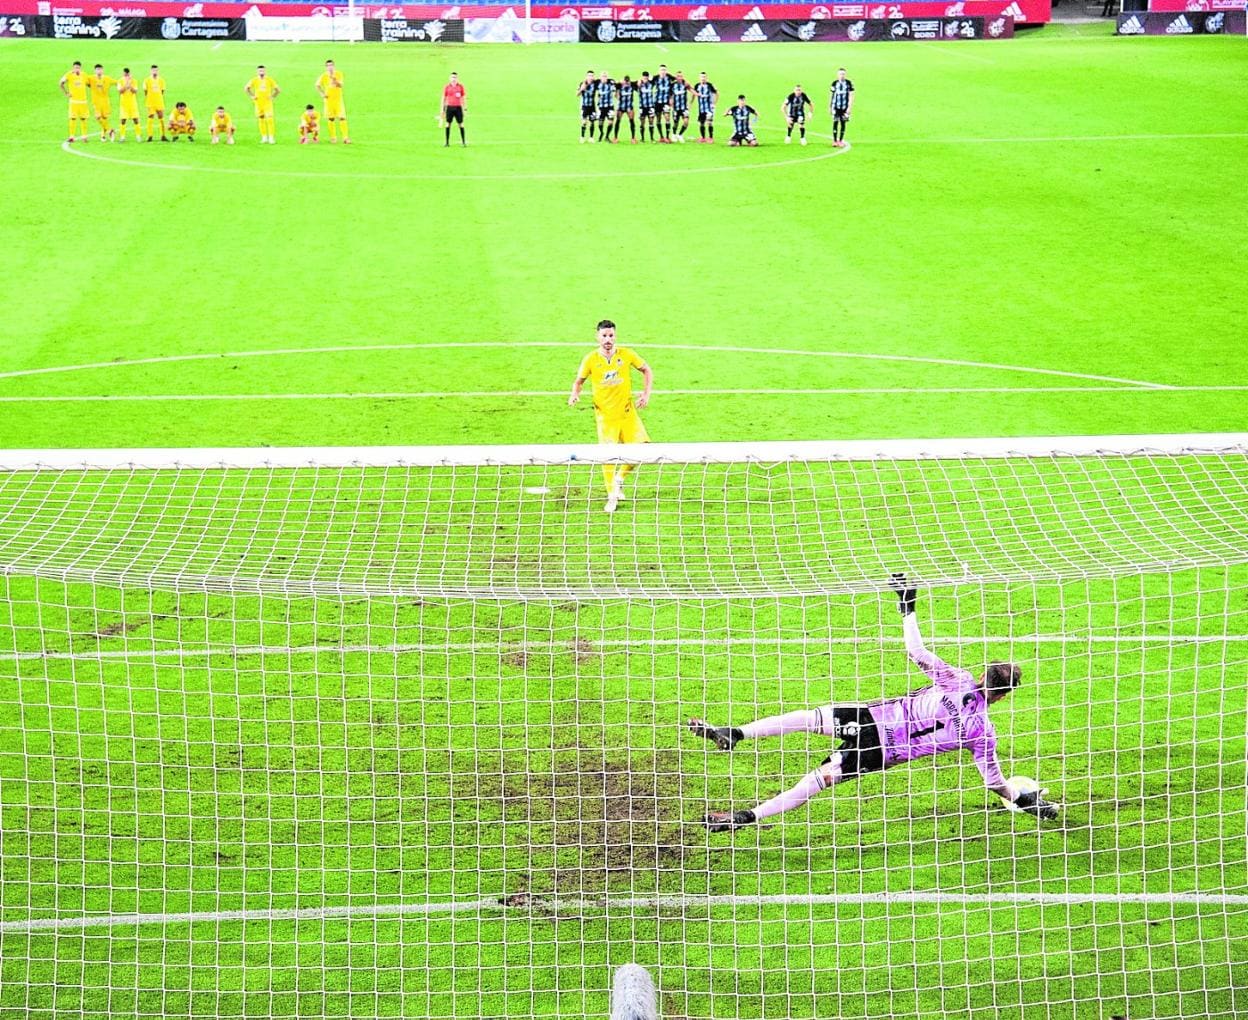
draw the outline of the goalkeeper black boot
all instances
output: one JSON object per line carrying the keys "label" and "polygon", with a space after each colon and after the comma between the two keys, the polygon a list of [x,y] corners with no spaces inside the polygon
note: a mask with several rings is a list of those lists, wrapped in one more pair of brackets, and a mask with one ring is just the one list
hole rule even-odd
{"label": "goalkeeper black boot", "polygon": [[703,820],[709,832],[722,832],[729,831],[756,823],[756,818],[753,811],[749,809],[744,809],[733,812],[723,811],[709,812]]}
{"label": "goalkeeper black boot", "polygon": [[727,727],[714,727],[700,719],[691,719],[688,724],[691,732],[695,735],[713,742],[720,750],[731,751],[737,743],[744,739],[744,735],[739,728]]}

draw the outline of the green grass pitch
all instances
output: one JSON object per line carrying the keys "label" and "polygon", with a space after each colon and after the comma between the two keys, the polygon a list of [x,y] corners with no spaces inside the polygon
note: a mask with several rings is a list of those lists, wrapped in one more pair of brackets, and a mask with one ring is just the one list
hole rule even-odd
{"label": "green grass pitch", "polygon": [[[633,958],[653,968],[667,1017],[1225,1018],[1247,1015],[1243,565],[1167,575],[941,590],[928,599],[929,632],[966,642],[938,648],[970,667],[1010,635],[1041,635],[1012,649],[1035,678],[997,715],[1005,760],[1053,782],[1071,809],[1057,832],[987,807],[969,762],[903,769],[820,798],[773,828],[714,839],[687,823],[708,805],[747,802],[804,773],[825,750],[797,736],[723,757],[680,737],[682,715],[766,712],[827,701],[895,694],[916,679],[887,633],[897,618],[878,596],[573,604],[195,594],[0,576],[0,1018],[604,1016],[611,969]],[[1241,296],[1248,217],[1238,181],[1248,156],[1244,39],[1113,39],[1104,28],[1050,27],[1007,42],[858,46],[435,47],[12,41],[0,45],[6,85],[4,343],[0,356],[0,447],[339,445],[590,440],[593,422],[562,400],[596,320],[609,315],[657,371],[648,429],[660,441],[1232,431],[1243,428]],[[702,146],[578,145],[574,85],[589,66],[632,75],[663,62],[747,95],[763,116],[758,150]],[[72,59],[161,71],[201,122],[224,101],[240,126],[237,146],[88,144],[67,153],[59,79]],[[807,147],[783,146],[780,99],[798,81],[819,99],[842,62],[859,89],[848,152],[830,149],[822,116]],[[293,127],[326,55],[345,72],[354,145],[298,147]],[[310,915],[24,930],[30,916],[306,910]],[[279,80],[279,145],[260,147],[241,89],[258,62]],[[434,121],[439,86],[454,69],[469,87],[469,148],[443,149]],[[1070,893],[1071,903],[908,903],[884,897],[952,888],[961,893]],[[641,471],[633,528],[658,535],[664,496]],[[713,905],[619,906],[619,898],[706,894]],[[1162,889],[1172,902],[1091,902],[1086,895]],[[490,908],[387,913],[394,905],[480,901]],[[597,496],[583,479],[567,490],[582,508]],[[1186,893],[1239,895],[1228,903],[1182,901]],[[1210,628],[1232,642],[1192,642]]]}

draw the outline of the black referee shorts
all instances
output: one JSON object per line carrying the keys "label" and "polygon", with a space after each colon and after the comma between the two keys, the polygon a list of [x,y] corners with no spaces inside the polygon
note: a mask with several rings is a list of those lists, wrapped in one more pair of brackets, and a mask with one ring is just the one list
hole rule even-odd
{"label": "black referee shorts", "polygon": [[[868,709],[861,706],[833,707],[834,739],[841,741],[838,750],[842,757],[841,770],[844,776],[861,776],[884,769],[884,758],[882,744],[877,727]],[[830,762],[831,754],[823,762]],[[816,709],[822,713],[827,709]],[[822,718],[819,723],[827,723]]]}
{"label": "black referee shorts", "polygon": [[464,116],[462,106],[446,106],[446,122],[448,125],[457,121],[460,125],[464,123]]}

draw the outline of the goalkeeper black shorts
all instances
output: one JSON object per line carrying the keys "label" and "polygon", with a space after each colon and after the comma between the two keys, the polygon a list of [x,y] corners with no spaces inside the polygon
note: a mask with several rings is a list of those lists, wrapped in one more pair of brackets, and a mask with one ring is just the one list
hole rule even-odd
{"label": "goalkeeper black shorts", "polygon": [[[877,727],[868,709],[862,706],[833,707],[834,737],[841,742],[838,750],[842,757],[841,770],[844,776],[860,776],[884,769],[884,757],[882,745]],[[831,755],[824,762],[830,761]]]}

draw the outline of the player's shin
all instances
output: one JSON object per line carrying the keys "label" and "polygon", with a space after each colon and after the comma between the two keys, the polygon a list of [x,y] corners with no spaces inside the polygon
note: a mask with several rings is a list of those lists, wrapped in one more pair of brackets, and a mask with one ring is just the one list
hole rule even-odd
{"label": "player's shin", "polygon": [[[761,819],[786,812],[804,804],[818,793],[828,788],[839,780],[839,761],[834,765],[830,763],[822,766],[803,777],[795,786],[760,804],[753,808],[753,813],[756,819]],[[839,759],[839,755],[834,755],[833,759]]]}
{"label": "player's shin", "polygon": [[740,727],[742,733],[745,739],[757,739],[761,737],[779,736],[794,732],[821,733],[831,737],[834,732],[835,718],[831,705],[827,708],[804,709],[767,717],[746,724]]}
{"label": "player's shin", "polygon": [[343,117],[340,117],[338,123],[340,135],[344,142],[349,142],[348,125],[347,118]]}

